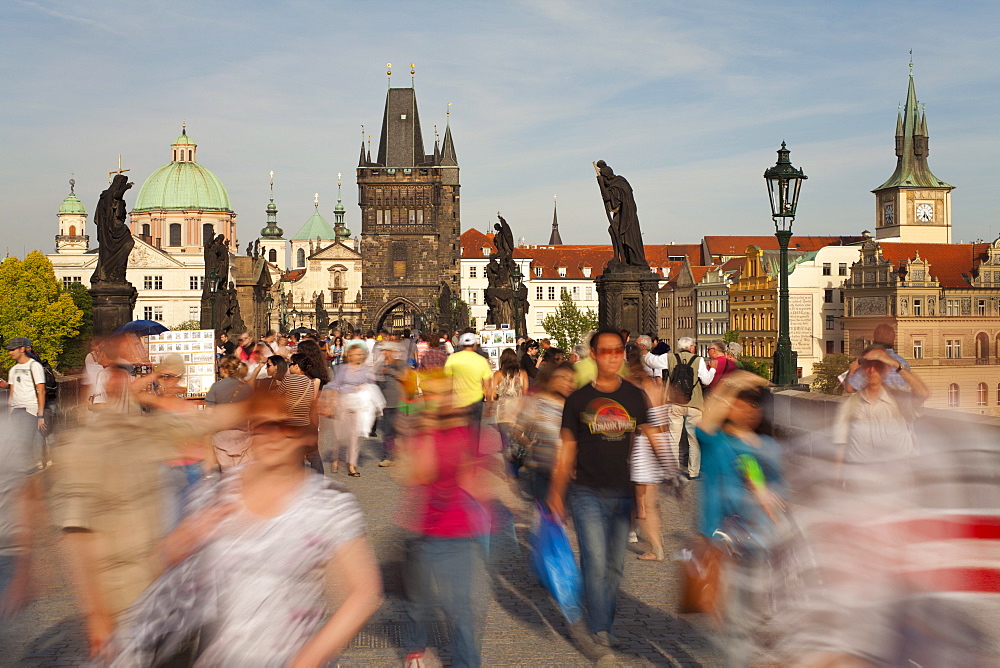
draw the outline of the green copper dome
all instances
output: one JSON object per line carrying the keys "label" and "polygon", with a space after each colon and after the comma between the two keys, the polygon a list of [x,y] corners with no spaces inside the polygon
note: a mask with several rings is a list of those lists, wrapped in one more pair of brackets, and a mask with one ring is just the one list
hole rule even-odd
{"label": "green copper dome", "polygon": [[71,192],[64,200],[59,209],[59,215],[79,215],[86,216],[86,211],[83,204],[75,194]]}
{"label": "green copper dome", "polygon": [[169,163],[156,170],[142,185],[136,200],[133,212],[168,210],[197,211],[232,211],[227,191],[219,179],[207,168],[195,162],[180,161]]}
{"label": "green copper dome", "polygon": [[332,240],[336,239],[336,234],[330,224],[319,214],[318,205],[313,214],[306,222],[303,226],[292,238],[294,240],[316,239],[317,237],[322,240]]}

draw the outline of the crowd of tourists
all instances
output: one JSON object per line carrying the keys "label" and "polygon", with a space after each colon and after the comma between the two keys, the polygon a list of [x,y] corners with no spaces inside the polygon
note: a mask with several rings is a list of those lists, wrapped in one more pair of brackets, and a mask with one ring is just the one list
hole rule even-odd
{"label": "crowd of tourists", "polygon": [[[362,445],[374,445],[378,467],[393,468],[387,482],[402,486],[398,523],[404,547],[403,580],[407,615],[402,661],[407,668],[423,667],[438,606],[447,619],[451,665],[480,666],[487,592],[482,585],[498,513],[553,518],[576,534],[582,612],[566,612],[564,631],[587,661],[609,666],[615,661],[617,600],[629,553],[652,570],[667,559],[660,505],[693,493],[698,502],[696,533],[676,558],[683,568],[682,610],[708,613],[716,620],[727,665],[751,665],[763,652],[786,653],[775,665],[895,665],[906,630],[889,604],[874,612],[871,599],[851,599],[857,580],[845,575],[845,544],[826,538],[835,559],[816,554],[791,516],[786,444],[773,438],[768,381],[744,369],[738,343],[712,342],[703,357],[691,337],[669,342],[603,329],[564,351],[547,340],[522,339],[492,362],[475,332],[354,332],[336,331],[221,335],[218,345],[218,379],[200,403],[185,398],[183,357],[170,354],[147,373],[136,372],[147,360],[140,341],[127,335],[93,342],[79,409],[49,452],[39,449],[47,433],[45,379],[26,339],[11,339],[10,410],[0,487],[0,615],[9,616],[27,603],[32,534],[45,525],[39,472],[51,469],[50,503],[96,665],[322,666],[334,661],[382,604],[382,580],[351,480],[363,476]],[[823,508],[884,494],[884,476],[907,483],[919,444],[913,426],[928,389],[893,348],[893,331],[884,329],[841,377],[847,398],[832,426]],[[766,624],[795,610],[798,617],[765,649],[760,642]],[[783,577],[808,554],[814,577]],[[824,618],[867,633],[823,634]]]}

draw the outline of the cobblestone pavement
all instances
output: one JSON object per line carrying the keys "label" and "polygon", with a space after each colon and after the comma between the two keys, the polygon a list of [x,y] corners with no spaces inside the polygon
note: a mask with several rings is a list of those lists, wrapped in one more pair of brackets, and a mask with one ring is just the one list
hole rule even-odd
{"label": "cobblestone pavement", "polygon": [[[527,563],[528,519],[507,518],[506,527],[492,541],[488,578],[491,592],[487,606],[482,655],[486,666],[581,666],[589,663],[570,643],[558,608],[538,584]],[[708,636],[707,621],[699,616],[676,616],[678,574],[675,562],[640,562],[634,557],[647,546],[641,541],[627,556],[616,621],[616,633],[622,644],[615,654],[620,666],[716,666],[722,663]],[[401,637],[406,623],[401,586],[402,533],[393,522],[400,490],[391,475],[393,468],[377,468],[376,441],[370,440],[363,446],[360,478],[348,478],[343,471],[335,476],[348,490],[355,493],[367,516],[371,540],[382,568],[387,601],[340,658],[339,666],[383,666],[402,665]],[[85,659],[85,633],[70,590],[68,578],[59,556],[55,530],[43,536],[36,551],[35,602],[0,631],[0,666],[79,666]],[[685,500],[661,499],[665,545],[668,556],[676,552],[690,529],[695,487],[691,484]],[[446,647],[447,630],[441,621],[430,638],[432,646]],[[526,504],[523,517],[531,515]]]}

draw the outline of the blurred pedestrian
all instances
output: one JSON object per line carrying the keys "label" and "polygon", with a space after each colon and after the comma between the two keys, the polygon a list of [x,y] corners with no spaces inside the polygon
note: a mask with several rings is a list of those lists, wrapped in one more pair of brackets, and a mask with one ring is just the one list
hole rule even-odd
{"label": "blurred pedestrian", "polygon": [[475,351],[479,338],[473,333],[466,332],[459,337],[460,350],[449,356],[444,365],[444,374],[451,379],[455,395],[455,404],[457,408],[464,408],[469,411],[473,424],[477,430],[482,421],[485,401],[493,398],[493,371],[489,361]]}
{"label": "blurred pedestrian", "polygon": [[717,387],[728,374],[738,369],[736,363],[728,357],[728,346],[723,340],[715,340],[710,343],[707,348],[709,360],[709,370],[714,371],[711,381],[707,384],[710,389]]}
{"label": "blurred pedestrian", "polygon": [[414,373],[407,362],[405,345],[398,342],[385,342],[382,363],[375,371],[377,383],[385,402],[380,419],[382,442],[382,457],[379,467],[389,467],[394,465],[397,412],[401,404],[407,399],[404,387],[410,374]]}
{"label": "blurred pedestrian", "polygon": [[367,431],[366,417],[369,413],[375,379],[372,368],[367,364],[368,350],[363,340],[348,346],[345,355],[345,363],[336,366],[333,380],[326,386],[320,402],[322,414],[333,421],[324,432],[323,441],[324,451],[329,451],[329,458],[332,463],[331,472],[338,473],[341,459],[346,459],[349,477],[361,477],[357,468],[362,430]]}
{"label": "blurred pedestrian", "polygon": [[528,340],[523,345],[520,357],[520,363],[522,368],[528,376],[529,383],[533,384],[538,372],[538,367],[541,363],[541,359],[539,351],[539,343],[533,340]]}
{"label": "blurred pedestrian", "polygon": [[[219,374],[221,378],[211,386],[205,398],[205,407],[237,403],[248,400],[252,393],[252,388],[244,381],[247,371],[246,365],[234,357],[225,357],[219,363]],[[215,458],[222,470],[247,462],[251,456],[249,438],[245,423],[240,423],[231,429],[219,431],[213,435],[213,445],[215,449]]]}
{"label": "blurred pedestrian", "polygon": [[15,447],[30,456],[36,464],[42,464],[42,440],[50,426],[46,420],[45,373],[41,364],[27,355],[32,343],[26,338],[16,337],[9,340],[5,347],[14,363],[8,372],[8,379],[1,387],[9,388],[8,412],[10,428],[14,435]]}
{"label": "blurred pedestrian", "polygon": [[433,621],[435,604],[441,604],[448,626],[452,666],[481,666],[482,622],[488,590],[485,586],[485,552],[490,523],[478,450],[477,430],[466,408],[457,405],[450,379],[437,377],[424,379],[423,411],[419,416],[419,431],[405,438],[402,455],[405,463],[407,493],[403,500],[400,523],[408,533],[404,566],[404,585],[407,599],[406,610],[410,621],[405,638],[407,668],[421,668],[429,640],[429,626]]}
{"label": "blurred pedestrian", "polygon": [[704,399],[704,388],[712,382],[715,373],[696,352],[696,341],[690,337],[682,337],[678,339],[676,352],[669,356],[668,400],[676,406],[671,412],[669,431],[671,442],[677,444],[681,467],[686,470],[689,478],[694,479],[700,475],[700,451],[696,433],[696,428],[701,418]]}
{"label": "blurred pedestrian", "polygon": [[[307,406],[290,411],[299,420],[302,416],[302,411],[306,411],[316,439],[312,448],[306,450],[306,459],[311,467],[318,473],[323,474],[324,468],[318,448],[319,417],[318,408],[318,402],[319,394],[325,382],[324,377],[328,368],[321,362],[317,362],[312,355],[301,352],[296,352],[291,356],[289,364],[289,373],[286,377],[286,383],[291,377],[300,376],[308,378],[310,388],[308,392]],[[308,350],[309,341],[305,339],[299,343],[299,350],[305,345]]]}
{"label": "blurred pedestrian", "polygon": [[[493,383],[496,393],[496,421],[503,443],[504,452],[510,453],[513,444],[510,437],[510,430],[522,405],[522,398],[528,393],[528,376],[518,363],[516,352],[511,349],[505,349],[501,354],[499,360],[499,368],[493,375]],[[520,463],[515,463],[515,470],[520,467]]]}
{"label": "blurred pedestrian", "polygon": [[771,395],[763,389],[769,383],[754,373],[735,371],[730,374],[706,400],[704,413],[697,431],[701,449],[703,478],[698,525],[702,541],[712,541],[728,553],[722,577],[725,600],[716,607],[722,617],[723,648],[727,656],[727,665],[750,666],[755,653],[768,590],[768,557],[784,523],[783,481],[780,445],[768,435],[769,426],[764,420],[764,403]]}

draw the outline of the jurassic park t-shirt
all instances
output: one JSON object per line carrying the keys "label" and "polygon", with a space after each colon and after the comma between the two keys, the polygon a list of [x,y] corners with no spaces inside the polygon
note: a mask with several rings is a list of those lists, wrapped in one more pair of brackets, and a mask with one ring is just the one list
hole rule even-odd
{"label": "jurassic park t-shirt", "polygon": [[638,387],[624,380],[616,391],[606,393],[598,390],[590,383],[577,390],[567,398],[563,412],[562,427],[574,433],[577,443],[576,477],[574,483],[593,488],[630,493],[631,487],[629,465],[632,441],[640,425],[647,423],[647,410],[645,394]]}

